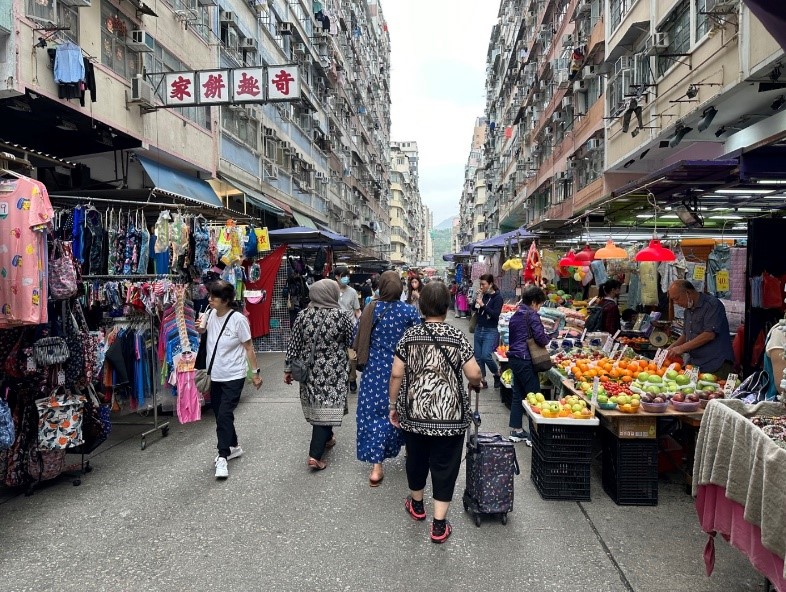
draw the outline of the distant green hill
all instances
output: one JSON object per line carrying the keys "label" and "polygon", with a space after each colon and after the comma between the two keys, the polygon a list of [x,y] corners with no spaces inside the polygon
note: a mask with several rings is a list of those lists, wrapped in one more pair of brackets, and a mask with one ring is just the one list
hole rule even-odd
{"label": "distant green hill", "polygon": [[451,244],[452,218],[450,221],[451,227],[441,229],[438,227],[431,231],[433,250],[433,255],[434,267],[439,270],[445,270],[448,264],[442,258],[443,254],[452,253]]}
{"label": "distant green hill", "polygon": [[455,217],[451,217],[444,220],[433,228],[440,230],[448,229],[449,230],[452,228]]}

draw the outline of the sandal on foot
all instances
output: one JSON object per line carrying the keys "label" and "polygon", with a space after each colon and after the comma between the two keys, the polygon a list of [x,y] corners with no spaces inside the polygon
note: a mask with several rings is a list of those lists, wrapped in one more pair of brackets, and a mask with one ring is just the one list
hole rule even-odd
{"label": "sandal on foot", "polygon": [[423,506],[423,500],[416,504],[420,506],[417,510],[415,507],[416,503],[411,496],[408,496],[405,501],[405,509],[408,513],[414,520],[419,521],[425,520],[427,516],[425,510]]}
{"label": "sandal on foot", "polygon": [[308,467],[315,471],[319,471],[323,470],[327,468],[327,463],[323,461],[312,458],[314,457],[309,457],[307,463]]}

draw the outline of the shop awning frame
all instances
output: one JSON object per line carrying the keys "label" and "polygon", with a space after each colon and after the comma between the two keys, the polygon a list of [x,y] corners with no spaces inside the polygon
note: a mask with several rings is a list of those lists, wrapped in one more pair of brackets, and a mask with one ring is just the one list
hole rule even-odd
{"label": "shop awning frame", "polygon": [[287,215],[285,211],[274,204],[260,191],[253,189],[242,183],[228,177],[219,173],[218,178],[228,185],[235,188],[238,193],[244,194],[247,200],[256,206],[270,213],[279,216]]}
{"label": "shop awning frame", "polygon": [[136,157],[153,186],[151,190],[155,194],[163,195],[177,199],[198,203],[211,208],[222,209],[224,205],[211,186],[205,181],[164,165],[142,156],[136,155]]}

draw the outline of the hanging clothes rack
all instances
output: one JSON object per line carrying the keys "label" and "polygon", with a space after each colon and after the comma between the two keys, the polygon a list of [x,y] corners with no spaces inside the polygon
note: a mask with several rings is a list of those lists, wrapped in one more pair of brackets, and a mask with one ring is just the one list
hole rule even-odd
{"label": "hanging clothes rack", "polygon": [[209,209],[218,211],[218,209],[213,207],[174,203],[169,203],[132,200],[122,200],[122,201],[104,198],[96,198],[80,196],[49,194],[50,201],[58,201],[63,200],[74,201],[82,203],[104,203],[111,204],[115,207],[123,208],[129,206],[150,207],[166,209],[173,209],[199,211],[205,209]]}

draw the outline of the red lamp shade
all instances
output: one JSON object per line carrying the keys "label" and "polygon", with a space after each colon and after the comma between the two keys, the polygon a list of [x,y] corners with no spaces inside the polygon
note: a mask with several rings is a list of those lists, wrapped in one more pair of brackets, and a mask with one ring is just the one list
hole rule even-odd
{"label": "red lamp shade", "polygon": [[575,258],[580,264],[585,265],[594,260],[595,254],[593,250],[588,246],[590,245],[585,245],[585,247],[575,255]]}
{"label": "red lamp shade", "polygon": [[595,259],[603,260],[606,259],[627,259],[628,255],[624,248],[618,247],[612,240],[608,240],[606,245],[595,252]]}
{"label": "red lamp shade", "polygon": [[577,260],[574,251],[571,249],[561,260],[560,258],[559,265],[562,267],[573,267],[582,266],[581,262]]}
{"label": "red lamp shade", "polygon": [[643,248],[635,255],[635,260],[639,262],[670,262],[676,260],[676,256],[673,251],[665,247],[663,247],[659,239],[652,239],[647,247]]}

